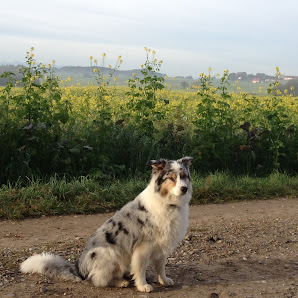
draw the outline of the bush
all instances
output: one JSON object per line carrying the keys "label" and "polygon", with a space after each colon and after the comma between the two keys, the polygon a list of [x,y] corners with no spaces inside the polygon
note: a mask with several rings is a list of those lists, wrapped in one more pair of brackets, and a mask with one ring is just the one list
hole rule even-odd
{"label": "bush", "polygon": [[238,95],[227,92],[228,82],[228,71],[224,71],[219,88],[214,88],[212,75],[201,75],[197,93],[174,92],[167,89],[163,77],[157,74],[162,63],[155,60],[155,51],[146,50],[147,58],[138,78],[135,74],[128,82],[128,88],[117,89],[115,85],[117,78],[113,76],[122,61],[120,56],[108,76],[104,75],[97,66],[97,61],[90,57],[95,64],[94,75],[97,85],[84,88],[59,86],[59,81],[53,71],[53,64],[47,67],[36,63],[32,49],[27,54],[27,65],[20,69],[22,87],[14,88],[16,82],[14,74],[10,72],[3,74],[9,83],[1,90],[0,101],[0,182],[15,181],[29,177],[48,177],[57,173],[66,177],[89,175],[96,179],[110,179],[145,172],[147,160],[162,157],[177,159],[184,155],[194,155],[194,168],[197,172],[204,173],[219,171],[226,171],[237,174],[268,175],[276,170],[291,174],[297,172],[297,152],[298,144],[296,99],[289,95],[281,96],[277,94],[277,84],[273,84],[267,97],[248,96],[245,92]]}

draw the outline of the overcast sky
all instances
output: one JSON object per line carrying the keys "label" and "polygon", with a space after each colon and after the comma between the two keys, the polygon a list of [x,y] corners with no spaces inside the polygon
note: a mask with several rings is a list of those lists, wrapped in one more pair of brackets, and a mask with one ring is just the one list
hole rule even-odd
{"label": "overcast sky", "polygon": [[251,73],[264,72],[268,74],[274,74],[277,65],[283,74],[298,75],[298,0],[180,0],[147,0],[93,0],[18,0],[8,1],[0,0],[0,63],[24,63],[26,53],[33,45],[37,62],[48,63],[55,59],[57,65],[89,65],[89,56],[100,58],[103,52],[107,53],[106,64],[112,64],[120,54],[123,60],[122,69],[140,68],[145,59],[144,46],[157,51],[157,59],[164,61],[161,72],[171,75],[190,75],[197,77],[202,72],[208,72],[208,67],[212,68],[214,73],[222,73],[226,68],[233,72],[244,71]]}

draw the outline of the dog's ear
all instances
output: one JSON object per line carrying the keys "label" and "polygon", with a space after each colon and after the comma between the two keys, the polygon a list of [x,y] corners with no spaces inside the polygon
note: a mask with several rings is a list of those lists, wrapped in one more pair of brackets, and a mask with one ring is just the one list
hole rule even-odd
{"label": "dog's ear", "polygon": [[151,160],[148,162],[149,163],[147,164],[152,166],[153,170],[158,171],[160,171],[164,169],[166,162],[166,160],[164,159],[160,159],[158,160]]}
{"label": "dog's ear", "polygon": [[193,157],[185,156],[187,157],[184,157],[178,160],[178,162],[183,163],[188,169],[192,163]]}

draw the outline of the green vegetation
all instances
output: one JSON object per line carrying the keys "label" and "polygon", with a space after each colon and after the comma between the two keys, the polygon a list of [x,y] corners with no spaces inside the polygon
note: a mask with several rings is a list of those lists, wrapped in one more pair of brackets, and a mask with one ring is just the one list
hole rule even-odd
{"label": "green vegetation", "polygon": [[[150,174],[149,169],[146,173],[146,179],[138,179],[114,180],[103,183],[90,177],[81,177],[69,180],[56,176],[45,182],[37,180],[32,182],[28,180],[27,184],[19,183],[5,185],[0,188],[0,219],[21,219],[27,217],[37,217],[43,215],[51,215],[82,214],[100,212],[110,212],[119,208],[129,201],[135,198],[144,188],[149,180]],[[265,199],[279,197],[293,197],[297,196],[298,184],[298,176],[294,177],[278,173],[272,174],[265,178],[255,178],[247,176],[232,176],[225,173],[216,173],[204,177],[193,173],[192,180],[194,190],[192,203],[197,204],[208,203],[212,202],[216,203],[220,203],[233,200],[256,199]]]}
{"label": "green vegetation", "polygon": [[[156,60],[154,51],[146,50],[146,60],[140,71],[132,74],[125,87],[115,87],[118,79],[115,74],[122,61],[120,56],[113,67],[106,73],[97,64],[97,60],[90,56],[91,64],[95,64],[92,75],[96,84],[85,87],[66,87],[71,78],[61,82],[54,71],[54,63],[47,66],[36,63],[32,49],[27,54],[27,65],[20,69],[18,82],[13,72],[6,72],[2,76],[8,82],[0,92],[0,153],[1,217],[6,218],[17,218],[47,214],[63,214],[105,211],[117,208],[135,196],[145,185],[148,177],[146,163],[153,158],[163,157],[175,159],[187,154],[194,157],[193,165],[195,190],[193,202],[222,201],[226,199],[266,197],[297,194],[298,112],[297,99],[291,94],[292,88],[282,95],[278,88],[278,68],[275,81],[268,85],[267,92],[259,96],[233,91],[237,86],[231,86],[228,70],[217,80],[210,74],[201,74],[196,91],[173,91],[167,78],[158,74],[162,62]],[[198,178],[200,174],[208,178]]]}

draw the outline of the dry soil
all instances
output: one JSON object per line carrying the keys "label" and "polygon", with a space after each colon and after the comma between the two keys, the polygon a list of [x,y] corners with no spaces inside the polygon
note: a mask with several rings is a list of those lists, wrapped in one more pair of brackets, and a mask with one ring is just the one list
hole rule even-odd
{"label": "dry soil", "polygon": [[166,297],[298,297],[298,198],[293,199],[283,198],[275,200],[245,201],[214,205],[191,206],[189,233],[180,245],[169,258],[166,270],[168,275],[175,281],[175,286],[166,288],[158,285],[153,271],[149,269],[147,274],[148,280],[154,287],[154,293],[139,293],[133,286],[124,289],[114,288],[96,288],[86,282],[77,283],[36,275],[24,275],[19,272],[19,264],[26,258],[35,253],[46,251],[52,251],[72,261],[77,259],[84,246],[86,240],[111,214],[61,216],[57,217],[44,217],[19,221],[0,221],[0,297]]}

